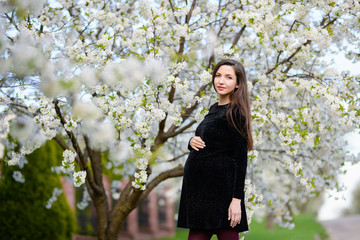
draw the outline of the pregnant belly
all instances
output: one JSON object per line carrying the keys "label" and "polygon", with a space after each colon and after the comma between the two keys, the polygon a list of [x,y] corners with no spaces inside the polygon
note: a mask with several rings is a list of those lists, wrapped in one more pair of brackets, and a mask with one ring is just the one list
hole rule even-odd
{"label": "pregnant belly", "polygon": [[233,176],[235,168],[235,159],[226,152],[218,153],[208,153],[200,150],[199,152],[193,151],[190,153],[188,158],[184,167],[184,177],[189,177],[193,179],[201,179],[205,180],[207,178],[215,178],[213,177],[221,178],[225,178]]}
{"label": "pregnant belly", "polygon": [[184,179],[186,183],[187,190],[198,197],[202,196],[207,199],[211,199],[215,200],[221,196],[222,199],[225,196],[231,197],[233,187],[234,179],[235,161],[230,157],[226,154],[220,155],[212,155],[200,154],[200,152],[196,152],[189,155],[189,156],[184,167]]}

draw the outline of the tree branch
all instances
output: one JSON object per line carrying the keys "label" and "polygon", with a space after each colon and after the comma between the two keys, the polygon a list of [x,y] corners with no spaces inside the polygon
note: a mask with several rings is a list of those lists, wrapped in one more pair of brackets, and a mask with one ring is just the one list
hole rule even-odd
{"label": "tree branch", "polygon": [[63,141],[59,135],[56,135],[54,139],[63,149],[64,150],[70,149],[70,147]]}
{"label": "tree branch", "polygon": [[[175,13],[175,10],[173,5],[172,0],[169,0],[169,2],[172,12]],[[178,18],[174,15],[173,15],[175,20],[177,24],[180,24]]]}
{"label": "tree branch", "polygon": [[[85,158],[83,153],[73,132],[69,131],[65,129],[66,132],[71,141],[72,145],[74,148],[77,154],[76,158],[81,170],[85,170],[87,174],[86,178],[89,182],[89,186],[91,186],[91,190],[94,190],[98,192],[101,191],[95,183],[92,175],[90,169],[89,169]],[[54,98],[53,104],[54,102],[56,112],[58,116],[60,119],[61,124],[64,126],[66,123],[66,121],[62,115],[60,108],[58,105],[58,100]]]}
{"label": "tree branch", "polygon": [[243,33],[246,27],[246,25],[244,25],[240,30],[235,37],[233,42],[232,45],[233,49],[235,47]]}
{"label": "tree branch", "polygon": [[[308,40],[300,46],[287,58],[282,61],[277,65],[275,63],[275,66],[267,71],[266,74],[267,75],[274,71],[278,66],[284,64],[288,62],[300,51],[302,47],[307,45],[311,43],[311,40]],[[324,25],[326,21],[325,18],[324,18],[320,24],[320,27],[321,25],[323,29],[327,28],[327,27],[335,22],[338,18],[335,18],[330,21],[325,25]],[[290,30],[291,32],[291,28],[292,30],[294,23],[295,25],[296,20],[295,20],[292,25],[291,24]],[[284,71],[289,71],[291,67],[287,66],[289,67]]]}
{"label": "tree branch", "polygon": [[183,176],[184,172],[184,168],[182,165],[178,165],[177,167],[170,169],[161,173],[156,177],[147,185],[145,190],[142,193],[139,199],[139,202],[146,198],[147,195],[160,183],[167,179],[177,177]]}
{"label": "tree branch", "polygon": [[175,157],[169,160],[157,161],[157,163],[164,163],[173,162],[179,159],[184,156],[189,154],[189,152],[186,152],[182,153],[182,154]]}
{"label": "tree branch", "polygon": [[97,150],[91,148],[89,138],[85,135],[83,135],[83,136],[85,143],[86,149],[88,153],[89,158],[91,162],[91,165],[94,178],[95,182],[98,187],[97,191],[98,190],[100,190],[101,194],[103,191],[105,194],[105,191],[103,187],[102,178],[102,173],[101,156],[101,152]]}
{"label": "tree branch", "polygon": [[192,14],[192,13],[194,9],[196,4],[196,0],[193,0],[191,7],[187,15],[186,16],[185,23],[188,24],[189,24]]}
{"label": "tree branch", "polygon": [[300,46],[287,58],[282,61],[277,65],[276,65],[272,68],[268,70],[265,74],[268,75],[275,70],[278,66],[288,62],[300,51],[302,47],[307,45],[311,43],[311,40],[308,40]]}
{"label": "tree branch", "polygon": [[173,137],[183,132],[187,129],[191,127],[192,125],[196,123],[196,120],[192,120],[191,122],[177,130],[176,132],[175,129],[176,128],[171,128],[176,126],[172,125],[172,126],[167,133],[164,134],[164,137],[169,138]]}

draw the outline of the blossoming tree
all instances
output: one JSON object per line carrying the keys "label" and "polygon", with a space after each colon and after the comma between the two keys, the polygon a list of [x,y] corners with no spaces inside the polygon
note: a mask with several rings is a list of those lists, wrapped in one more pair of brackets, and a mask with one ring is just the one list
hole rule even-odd
{"label": "blossoming tree", "polygon": [[[249,153],[246,192],[249,221],[256,206],[267,206],[266,213],[275,215],[275,221],[286,227],[292,228],[292,214],[296,209],[295,201],[305,201],[325,189],[339,188],[335,177],[342,172],[340,166],[347,162],[356,163],[359,159],[346,153],[346,141],[341,137],[359,127],[359,77],[332,67],[330,54],[344,54],[355,62],[358,58],[360,25],[358,21],[360,9],[358,1],[349,0],[335,1],[281,1],[259,0],[236,1],[172,0],[135,1],[129,0],[13,0],[1,1],[0,50],[1,54],[0,75],[1,132],[9,137],[3,140],[8,152],[4,159],[8,165],[23,165],[23,157],[41,146],[46,140],[55,139],[64,149],[62,165],[53,168],[73,177],[75,187],[84,184],[97,210],[99,239],[115,239],[127,215],[162,181],[182,175],[188,139],[216,97],[211,85],[211,73],[215,62],[223,58],[232,58],[242,62],[246,69],[251,96],[255,150]],[[121,178],[130,180],[110,210],[101,177],[105,169]]]}

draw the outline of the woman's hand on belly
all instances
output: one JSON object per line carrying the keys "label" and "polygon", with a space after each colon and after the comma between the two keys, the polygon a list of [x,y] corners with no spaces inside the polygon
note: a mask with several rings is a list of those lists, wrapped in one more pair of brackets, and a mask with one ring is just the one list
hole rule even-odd
{"label": "woman's hand on belly", "polygon": [[228,220],[231,220],[230,225],[231,227],[235,227],[236,225],[240,223],[241,217],[241,199],[233,198],[232,197],[232,201],[230,204],[228,211]]}
{"label": "woman's hand on belly", "polygon": [[202,138],[198,136],[194,136],[190,141],[190,145],[194,150],[199,151],[199,149],[203,149],[205,146],[205,142],[201,139]]}

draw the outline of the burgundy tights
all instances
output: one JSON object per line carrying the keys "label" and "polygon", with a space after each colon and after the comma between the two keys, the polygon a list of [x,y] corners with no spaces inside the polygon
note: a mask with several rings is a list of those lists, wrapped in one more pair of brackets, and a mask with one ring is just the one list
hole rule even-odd
{"label": "burgundy tights", "polygon": [[218,238],[218,240],[239,240],[239,232],[235,230],[227,229],[204,230],[200,230],[190,229],[188,237],[188,240],[210,240],[213,234],[216,234]]}

